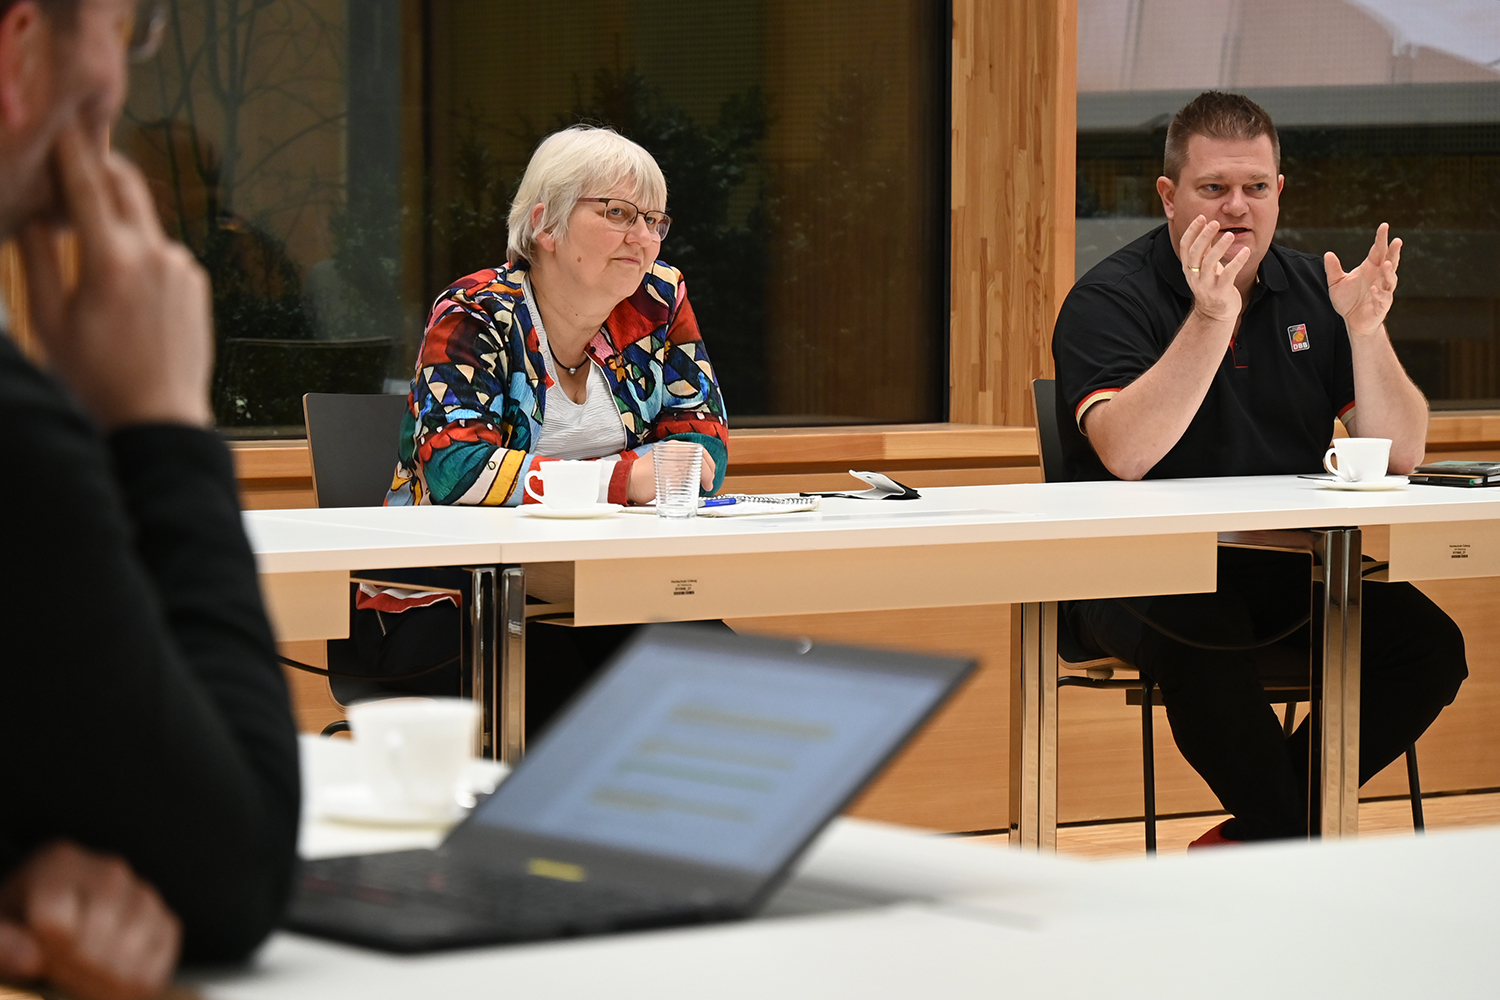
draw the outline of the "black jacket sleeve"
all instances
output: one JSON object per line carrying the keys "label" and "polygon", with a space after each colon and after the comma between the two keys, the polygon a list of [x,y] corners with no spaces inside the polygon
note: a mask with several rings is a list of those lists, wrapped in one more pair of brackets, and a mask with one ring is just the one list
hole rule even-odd
{"label": "black jacket sleeve", "polygon": [[0,408],[12,443],[9,481],[0,498],[5,587],[0,617],[0,871],[9,870],[41,843],[60,837],[124,856],[184,921],[184,961],[225,961],[246,956],[276,924],[289,892],[298,822],[299,790],[295,728],[260,597],[254,562],[241,523],[230,455],[212,432],[180,426],[137,427],[103,438],[57,383],[36,370],[0,336]]}

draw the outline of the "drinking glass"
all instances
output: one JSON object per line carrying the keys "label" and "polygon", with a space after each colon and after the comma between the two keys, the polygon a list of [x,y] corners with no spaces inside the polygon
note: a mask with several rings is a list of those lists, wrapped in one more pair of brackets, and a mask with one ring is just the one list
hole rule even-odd
{"label": "drinking glass", "polygon": [[652,450],[654,464],[656,495],[655,503],[657,516],[667,518],[683,518],[696,516],[698,503],[703,451],[700,445],[690,441],[668,440],[656,444]]}

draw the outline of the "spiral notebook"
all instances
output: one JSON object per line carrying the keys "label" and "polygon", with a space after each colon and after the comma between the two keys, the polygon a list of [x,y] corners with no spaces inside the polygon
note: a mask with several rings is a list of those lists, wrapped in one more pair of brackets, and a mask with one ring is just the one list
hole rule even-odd
{"label": "spiral notebook", "polygon": [[[795,494],[725,494],[721,496],[702,498],[697,513],[700,517],[729,517],[813,511],[819,508],[822,498],[816,495],[806,496]],[[655,504],[624,507],[625,512],[638,513],[655,513]]]}

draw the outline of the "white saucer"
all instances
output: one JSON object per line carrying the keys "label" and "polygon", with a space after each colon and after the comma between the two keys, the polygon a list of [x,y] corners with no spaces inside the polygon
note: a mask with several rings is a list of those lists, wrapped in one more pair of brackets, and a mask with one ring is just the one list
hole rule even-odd
{"label": "white saucer", "polygon": [[1377,480],[1347,482],[1340,480],[1330,480],[1322,483],[1323,488],[1336,490],[1359,491],[1383,491],[1404,489],[1410,484],[1405,476],[1387,476]]}
{"label": "white saucer", "polygon": [[324,818],[338,821],[381,826],[430,827],[446,827],[462,818],[466,811],[456,801],[445,814],[426,812],[407,812],[394,810],[377,800],[372,789],[365,783],[331,785],[320,790],[316,797],[318,813]]}
{"label": "white saucer", "polygon": [[589,507],[556,509],[548,507],[544,504],[527,504],[521,509],[530,516],[561,519],[583,519],[607,516],[621,510],[621,505],[608,503],[597,503]]}
{"label": "white saucer", "polygon": [[[313,797],[313,808],[320,818],[340,822],[377,826],[446,828],[464,817],[468,810],[455,801],[450,810],[439,812],[395,810],[377,800],[371,787],[365,781],[348,781],[317,788]],[[503,764],[487,760],[474,760],[470,767],[466,782],[474,796],[491,793],[510,770]]]}

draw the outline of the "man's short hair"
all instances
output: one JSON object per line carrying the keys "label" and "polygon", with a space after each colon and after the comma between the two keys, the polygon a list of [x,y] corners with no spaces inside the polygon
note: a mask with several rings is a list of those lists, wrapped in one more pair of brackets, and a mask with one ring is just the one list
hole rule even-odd
{"label": "man's short hair", "polygon": [[1163,173],[1176,184],[1187,161],[1189,139],[1194,135],[1223,140],[1252,140],[1261,136],[1270,137],[1276,170],[1280,172],[1280,147],[1278,134],[1269,115],[1262,107],[1243,95],[1216,91],[1206,91],[1195,98],[1175,114],[1168,128],[1165,146]]}

